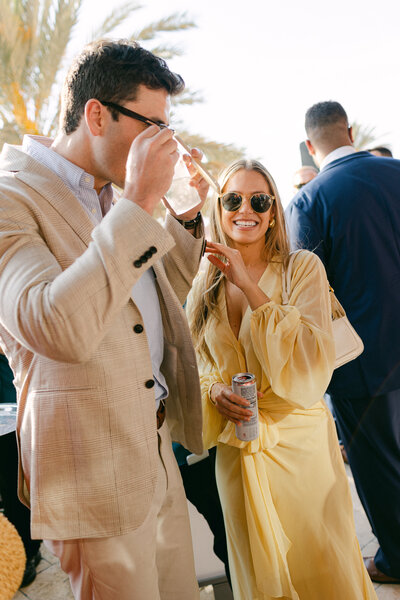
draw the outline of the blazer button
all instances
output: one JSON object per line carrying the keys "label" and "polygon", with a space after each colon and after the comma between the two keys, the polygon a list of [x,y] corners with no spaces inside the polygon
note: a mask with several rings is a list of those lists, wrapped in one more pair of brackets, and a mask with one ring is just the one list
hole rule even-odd
{"label": "blazer button", "polygon": [[157,252],[157,248],[155,246],[151,246],[149,249],[149,251],[152,253],[150,254],[155,254]]}
{"label": "blazer button", "polygon": [[147,258],[145,259],[150,259],[152,257],[153,253],[149,250],[147,251],[146,251],[144,255]]}
{"label": "blazer button", "polygon": [[142,265],[142,260],[140,259],[138,259],[134,261],[133,264],[136,268],[140,268]]}
{"label": "blazer button", "polygon": [[153,388],[155,384],[154,380],[150,379],[145,382],[145,387],[149,389]]}
{"label": "blazer button", "polygon": [[144,329],[142,325],[140,324],[136,324],[133,328],[134,332],[138,334],[142,333]]}

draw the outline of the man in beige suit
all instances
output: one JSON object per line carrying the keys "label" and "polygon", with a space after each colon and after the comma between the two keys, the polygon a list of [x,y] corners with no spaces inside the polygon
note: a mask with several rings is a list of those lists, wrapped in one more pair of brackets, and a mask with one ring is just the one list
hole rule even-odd
{"label": "man in beige suit", "polygon": [[[196,362],[182,306],[198,268],[204,242],[200,210],[207,192],[207,183],[193,175],[193,184],[199,191],[199,206],[177,219],[169,212],[164,228],[153,218],[153,211],[170,186],[178,153],[172,130],[168,128],[170,96],[182,91],[183,81],[158,58],[134,43],[102,41],[89,45],[73,63],[64,86],[60,132],[54,140],[25,135],[22,147],[4,145],[0,160],[0,342],[14,372],[18,398],[17,434],[20,454],[19,496],[31,509],[32,537],[45,539],[69,576],[75,597],[84,600],[189,600],[198,598],[185,496],[171,446],[171,437],[195,453],[202,452],[200,395]],[[112,182],[124,190],[122,196],[112,208]]]}

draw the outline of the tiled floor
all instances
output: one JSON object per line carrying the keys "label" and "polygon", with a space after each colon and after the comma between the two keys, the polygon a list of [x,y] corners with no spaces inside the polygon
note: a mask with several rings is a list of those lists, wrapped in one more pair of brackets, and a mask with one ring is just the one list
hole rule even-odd
{"label": "tiled floor", "polygon": [[[13,600],[64,600],[73,600],[67,576],[59,569],[58,562],[42,545],[42,552],[43,558],[38,567],[38,575],[34,582],[29,586],[24,588],[15,595]],[[363,556],[368,556],[373,555],[377,548],[377,544],[356,493],[350,470],[347,465],[346,467],[353,497],[355,521],[358,538],[363,552]],[[375,584],[377,595],[379,600],[400,600],[400,585],[381,585]],[[201,600],[214,600],[213,589],[209,586],[201,590]]]}

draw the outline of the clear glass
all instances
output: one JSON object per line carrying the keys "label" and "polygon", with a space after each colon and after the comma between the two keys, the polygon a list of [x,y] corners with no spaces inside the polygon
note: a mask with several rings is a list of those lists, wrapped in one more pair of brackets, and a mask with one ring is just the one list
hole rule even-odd
{"label": "clear glass", "polygon": [[173,211],[178,215],[185,213],[200,203],[200,198],[197,189],[190,185],[191,176],[182,155],[188,153],[178,144],[179,158],[175,166],[174,174],[171,186],[166,195],[166,198]]}

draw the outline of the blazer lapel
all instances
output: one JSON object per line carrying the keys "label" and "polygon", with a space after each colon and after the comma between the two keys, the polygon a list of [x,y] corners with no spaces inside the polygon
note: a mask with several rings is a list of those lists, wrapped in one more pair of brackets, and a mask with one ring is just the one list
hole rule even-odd
{"label": "blazer lapel", "polygon": [[87,246],[91,240],[91,232],[95,226],[82,206],[76,197],[64,183],[61,178],[24,152],[17,147],[5,144],[2,154],[1,168],[7,170],[7,164],[9,160],[12,165],[12,169],[18,179],[33,189],[45,199],[53,207],[75,232]]}

